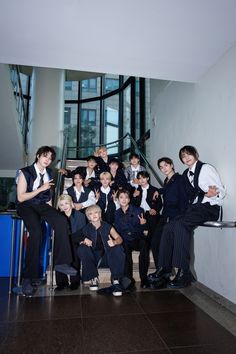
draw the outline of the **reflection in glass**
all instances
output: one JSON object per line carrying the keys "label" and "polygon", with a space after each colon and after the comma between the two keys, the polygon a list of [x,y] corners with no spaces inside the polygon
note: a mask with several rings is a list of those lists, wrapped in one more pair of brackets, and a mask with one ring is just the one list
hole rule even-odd
{"label": "reflection in glass", "polygon": [[86,99],[94,97],[100,96],[101,84],[101,77],[96,77],[98,78],[93,78],[81,81],[81,99]]}
{"label": "reflection in glass", "polygon": [[107,74],[105,77],[104,93],[108,93],[115,90],[119,88],[119,75],[117,75]]}
{"label": "reflection in glass", "polygon": [[83,147],[78,151],[79,157],[86,157],[91,154],[93,154],[95,149],[95,145],[99,145],[100,122],[100,101],[90,102],[81,104],[80,111],[80,137],[79,146]]}
{"label": "reflection in glass", "polygon": [[[104,101],[105,123],[104,140],[105,144],[118,140],[119,129],[118,125],[119,119],[119,94],[111,96]],[[113,154],[118,152],[118,146],[114,146],[108,149],[109,154]]]}
{"label": "reflection in glass", "polygon": [[65,100],[78,100],[78,81],[65,81]]}
{"label": "reflection in glass", "polygon": [[[129,85],[124,91],[123,116],[123,129],[124,135],[127,133],[131,133],[131,86]],[[125,139],[124,144],[124,149],[129,148],[129,140],[127,139]]]}

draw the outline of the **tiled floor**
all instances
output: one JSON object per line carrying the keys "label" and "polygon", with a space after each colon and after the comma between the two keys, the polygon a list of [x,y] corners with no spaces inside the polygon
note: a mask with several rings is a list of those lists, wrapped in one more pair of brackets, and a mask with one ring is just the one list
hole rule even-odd
{"label": "tiled floor", "polygon": [[0,353],[6,354],[11,353],[17,354],[22,353],[83,353],[87,354],[98,353],[173,353],[177,354],[188,353],[236,354],[236,338],[229,332],[195,305],[179,291],[140,291],[117,298],[83,292],[72,296],[48,296],[28,298],[7,295],[6,284],[0,280],[1,291],[0,298]]}

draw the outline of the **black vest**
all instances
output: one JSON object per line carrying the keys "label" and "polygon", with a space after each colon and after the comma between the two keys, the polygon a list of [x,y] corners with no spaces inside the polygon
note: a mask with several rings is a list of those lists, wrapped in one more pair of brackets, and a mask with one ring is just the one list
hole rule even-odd
{"label": "black vest", "polygon": [[[33,190],[33,184],[37,177],[37,174],[33,163],[33,165],[28,166],[21,169],[22,174],[23,173],[27,183],[27,188],[26,192],[32,192]],[[22,202],[25,204],[42,204],[46,203],[51,200],[52,196],[52,192],[50,188],[48,190],[41,192],[33,198],[29,200]],[[46,171],[49,177],[49,180],[52,179],[52,172],[50,168],[46,168]]]}
{"label": "black vest", "polygon": [[[90,223],[89,223],[83,228],[82,233],[84,238],[86,237],[92,241],[92,247],[94,248],[96,247],[97,235],[97,231],[95,227],[95,226]],[[109,240],[108,236],[112,227],[111,225],[106,222],[102,221],[101,222],[101,226],[99,229],[99,230],[104,248],[106,250],[110,248],[107,242]]]}
{"label": "black vest", "polygon": [[186,186],[189,203],[192,204],[196,197],[198,198],[197,201],[197,203],[201,203],[204,197],[205,193],[199,186],[198,181],[200,172],[202,167],[205,163],[202,162],[198,160],[196,164],[195,171],[194,170],[193,186],[190,182],[188,176],[189,169],[186,169],[183,174],[183,175],[185,179]]}
{"label": "black vest", "polygon": [[81,192],[79,200],[77,200],[76,195],[74,188],[74,186],[72,186],[67,189],[68,196],[69,195],[70,195],[74,203],[82,203],[88,200],[89,193],[91,192],[91,189],[87,187],[82,187],[84,188],[84,192]]}

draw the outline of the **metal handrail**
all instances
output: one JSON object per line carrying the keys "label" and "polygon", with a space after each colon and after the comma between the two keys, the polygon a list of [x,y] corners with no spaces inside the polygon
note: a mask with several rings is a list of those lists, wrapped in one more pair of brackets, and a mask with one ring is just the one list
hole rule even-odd
{"label": "metal handrail", "polygon": [[127,133],[131,141],[135,148],[138,152],[139,154],[145,162],[148,167],[151,171],[153,175],[156,179],[158,183],[159,183],[161,187],[164,185],[162,180],[151,164],[149,162],[146,157],[141,151],[138,146],[138,145],[131,135],[128,133]]}
{"label": "metal handrail", "polygon": [[[60,168],[63,168],[65,165],[66,161],[67,149],[68,139],[69,133],[67,128],[64,132],[64,138],[62,152],[62,156],[60,162]],[[62,180],[62,174],[60,173],[58,173],[56,185],[55,190],[54,203],[54,207],[57,207],[57,201],[60,193]]]}
{"label": "metal handrail", "polygon": [[[130,133],[127,132],[124,136],[119,139],[115,140],[115,141],[103,144],[102,145],[109,148],[110,144],[112,146],[119,143],[120,142],[127,138],[129,138],[136,151],[142,158],[145,163],[146,164],[161,187],[163,186],[163,182],[161,178],[158,174],[154,168],[149,162],[144,154],[143,154],[134,138],[132,137]],[[101,146],[101,144],[95,144],[97,145],[90,146],[86,146],[68,147],[67,149],[68,151],[75,150],[73,151],[78,151],[82,149],[89,148],[95,148]],[[142,137],[138,140],[142,141],[143,139],[143,137]],[[147,134],[145,132],[144,136],[145,138]]]}

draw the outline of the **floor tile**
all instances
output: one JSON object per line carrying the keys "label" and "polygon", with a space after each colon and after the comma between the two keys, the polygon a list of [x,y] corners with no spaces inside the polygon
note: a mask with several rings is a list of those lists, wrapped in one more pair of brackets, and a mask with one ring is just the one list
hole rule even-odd
{"label": "floor tile", "polygon": [[87,317],[103,315],[114,315],[143,314],[144,312],[143,310],[136,301],[130,294],[126,294],[121,297],[108,296],[102,295],[97,295],[93,296],[89,295],[81,296],[82,311],[83,317]]}
{"label": "floor tile", "polygon": [[24,320],[28,320],[33,321],[31,320],[52,319],[62,319],[78,317],[79,319],[81,316],[81,296],[74,296],[56,297],[52,297],[42,298],[37,297],[37,298],[31,297],[33,298],[25,298],[24,311]]}
{"label": "floor tile", "polygon": [[[24,322],[0,324],[0,333],[5,334],[5,338],[0,347],[0,352],[8,354],[14,353],[15,354],[22,353],[27,354],[38,353],[48,353],[52,354],[57,353],[84,353],[83,346],[83,340],[81,319],[75,319],[71,320],[61,320],[37,322]],[[6,328],[3,328],[4,324]]]}
{"label": "floor tile", "polygon": [[225,344],[214,345],[210,345],[191,347],[187,347],[177,348],[171,349],[171,353],[174,354],[235,354],[236,352],[236,344],[231,343],[223,343]]}
{"label": "floor tile", "polygon": [[131,315],[129,316],[116,316],[92,318],[87,318],[83,319],[84,338],[85,352],[91,354],[96,353],[130,352],[128,351],[154,350],[167,349],[157,333],[155,332],[150,323],[144,315]]}
{"label": "floor tile", "polygon": [[0,322],[5,321],[15,321],[22,320],[24,316],[24,309],[22,305],[22,302],[24,302],[24,298],[23,297],[11,296],[7,296],[5,297],[0,299]]}
{"label": "floor tile", "polygon": [[154,314],[149,314],[147,315],[160,335],[169,347],[182,346],[190,346],[208,344],[236,343],[236,338],[215,321],[200,310],[189,312],[183,312],[179,313],[175,312]]}
{"label": "floor tile", "polygon": [[149,313],[170,312],[193,311],[197,308],[194,304],[178,291],[150,291],[145,293],[145,296],[141,291],[133,295],[136,299],[145,312]]}

